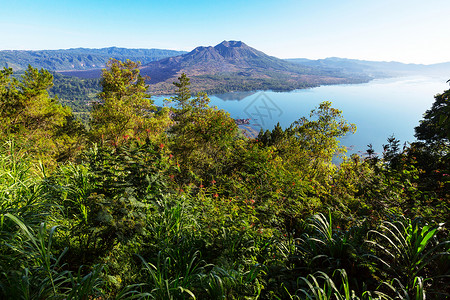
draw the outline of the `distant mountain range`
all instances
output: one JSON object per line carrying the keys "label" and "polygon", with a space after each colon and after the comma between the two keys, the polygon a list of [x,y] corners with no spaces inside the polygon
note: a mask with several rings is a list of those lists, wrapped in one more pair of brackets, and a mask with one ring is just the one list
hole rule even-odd
{"label": "distant mountain range", "polygon": [[426,65],[422,64],[406,64],[398,62],[388,62],[370,61],[332,57],[332,58],[313,60],[303,58],[287,59],[287,61],[312,67],[327,68],[338,70],[346,74],[363,74],[373,78],[399,76],[418,74],[427,75],[439,75],[450,76],[450,62]]}
{"label": "distant mountain range", "polygon": [[[164,58],[160,60],[147,62],[139,57],[139,53],[131,53],[134,57],[125,57],[132,59],[142,61],[141,74],[149,77],[150,90],[151,94],[170,94],[174,92],[173,82],[184,72],[191,78],[191,88],[192,92],[204,91],[211,93],[224,93],[232,91],[271,90],[290,90],[316,86],[325,84],[355,83],[369,81],[369,77],[362,74],[346,74],[336,69],[305,65],[292,62],[270,56],[247,45],[240,41],[225,41],[213,47],[198,47],[190,52]],[[58,71],[60,74],[82,78],[99,78],[101,74],[101,68],[89,68],[85,70],[75,69],[77,70]]]}
{"label": "distant mountain range", "polygon": [[366,82],[374,78],[398,76],[414,74],[436,74],[450,77],[450,63],[432,64],[434,65],[405,64],[397,62],[378,62],[339,58],[331,58],[312,60],[303,58],[291,59],[280,59],[266,54],[251,47],[240,41],[224,41],[216,46],[198,47],[190,52],[159,49],[131,49],[114,47],[99,49],[80,48],[64,50],[52,50],[30,51],[8,50],[0,51],[0,66],[11,67],[17,71],[25,70],[29,63],[34,67],[47,69],[64,75],[82,78],[100,78],[101,70],[109,59],[113,58],[124,61],[128,59],[141,62],[141,74],[149,76],[150,92],[154,94],[169,94],[174,92],[173,82],[184,72],[191,78],[191,87],[193,92],[204,91],[217,94],[240,91],[271,90],[283,91],[329,84],[354,83]]}
{"label": "distant mountain range", "polygon": [[104,68],[107,61],[112,58],[124,61],[128,59],[135,61],[139,61],[143,64],[168,57],[187,53],[184,51],[180,51],[160,49],[132,49],[111,47],[99,49],[80,48],[61,50],[40,50],[36,51],[18,50],[6,50],[0,51],[0,67],[10,67],[17,71],[25,70],[30,65],[36,68],[42,68],[53,71],[90,70]]}
{"label": "distant mountain range", "polygon": [[198,47],[188,53],[151,62],[142,66],[141,73],[150,77],[150,91],[157,94],[171,92],[173,88],[172,82],[184,72],[191,80],[191,91],[204,91],[216,93],[235,91],[264,90],[290,90],[327,84],[349,83],[367,80],[365,76],[344,74],[338,70],[334,70],[294,63],[268,55],[251,47],[240,41],[225,41],[213,47]]}

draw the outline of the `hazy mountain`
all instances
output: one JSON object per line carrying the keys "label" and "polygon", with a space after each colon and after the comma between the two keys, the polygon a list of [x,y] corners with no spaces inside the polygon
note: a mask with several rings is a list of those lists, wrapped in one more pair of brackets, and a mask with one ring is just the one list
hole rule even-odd
{"label": "hazy mountain", "polygon": [[423,75],[446,75],[450,77],[450,62],[426,65],[422,64],[407,64],[396,62],[370,61],[332,57],[332,58],[313,60],[303,58],[289,59],[285,59],[287,61],[313,67],[318,67],[326,69],[330,69],[339,70],[346,74],[364,74],[375,78],[378,77],[382,77],[401,76],[418,74]]}
{"label": "hazy mountain", "polygon": [[[103,68],[105,64],[111,57],[123,61],[127,59],[135,61],[139,61],[143,64],[168,57],[186,53],[185,51],[181,51],[158,49],[132,49],[111,47],[99,49],[80,48],[61,50],[40,50],[36,51],[16,50],[6,50],[0,51],[0,67],[10,67],[17,71],[24,70],[30,65],[36,68],[42,68],[53,71],[90,70]],[[101,74],[98,70],[95,74]]]}
{"label": "hazy mountain", "polygon": [[142,67],[141,73],[150,77],[150,88],[153,93],[166,93],[173,91],[172,82],[182,73],[186,73],[190,77],[193,91],[205,91],[218,93],[222,92],[266,89],[279,90],[290,90],[326,84],[346,83],[367,80],[365,76],[349,76],[337,70],[299,64],[294,63],[268,55],[251,47],[240,41],[225,41],[213,47],[198,47],[188,53],[148,63]]}

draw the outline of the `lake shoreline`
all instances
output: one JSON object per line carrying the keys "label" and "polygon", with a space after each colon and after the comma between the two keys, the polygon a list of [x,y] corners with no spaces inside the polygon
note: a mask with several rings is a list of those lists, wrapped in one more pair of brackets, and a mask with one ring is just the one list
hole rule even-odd
{"label": "lake shoreline", "polygon": [[[382,145],[387,143],[387,138],[393,135],[403,143],[414,141],[414,127],[418,125],[422,116],[434,101],[434,95],[442,92],[449,87],[444,76],[439,77],[421,76],[403,76],[403,77],[377,78],[365,83],[353,84],[328,85],[305,89],[300,89],[287,92],[264,91],[250,92],[238,92],[215,95],[210,95],[211,105],[229,112],[231,117],[235,119],[251,119],[249,125],[258,133],[260,129],[271,130],[279,122],[282,127],[286,128],[303,116],[308,117],[311,110],[318,106],[321,101],[332,101],[334,107],[343,111],[344,118],[357,125],[357,132],[353,135],[341,139],[342,145],[353,149],[347,153],[364,153],[368,144],[372,144],[377,153],[382,153]],[[156,104],[163,103],[163,97],[154,97]]]}

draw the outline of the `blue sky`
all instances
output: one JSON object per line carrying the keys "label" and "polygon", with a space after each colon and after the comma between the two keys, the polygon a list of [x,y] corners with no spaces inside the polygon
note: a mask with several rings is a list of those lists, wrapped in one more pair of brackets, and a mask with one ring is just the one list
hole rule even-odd
{"label": "blue sky", "polygon": [[234,0],[186,1],[98,0],[82,1],[51,0],[0,0],[0,50],[13,50],[63,49],[80,47],[97,48],[113,46],[131,48],[158,48],[190,51],[197,46],[214,45],[224,40],[241,40],[251,46],[268,54],[281,58],[311,58],[340,57],[413,63],[433,63],[450,61],[450,0],[357,0],[257,0],[238,1]]}

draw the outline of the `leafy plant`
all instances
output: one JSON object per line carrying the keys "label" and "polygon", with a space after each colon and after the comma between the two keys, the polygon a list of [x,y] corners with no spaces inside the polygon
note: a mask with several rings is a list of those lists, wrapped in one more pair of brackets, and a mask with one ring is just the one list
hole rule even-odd
{"label": "leafy plant", "polygon": [[10,219],[20,228],[24,235],[25,241],[21,243],[10,244],[9,246],[21,256],[23,261],[23,266],[19,269],[7,271],[2,273],[3,280],[0,286],[3,295],[9,298],[20,299],[85,299],[93,295],[101,295],[100,287],[103,283],[101,278],[102,266],[93,267],[93,271],[83,276],[80,269],[75,277],[67,270],[65,265],[61,263],[63,256],[67,253],[67,248],[58,256],[54,256],[52,248],[54,235],[58,226],[53,226],[48,232],[45,223],[41,224],[36,232],[16,217],[10,214],[3,215]]}
{"label": "leafy plant", "polygon": [[171,256],[162,257],[162,252],[158,253],[157,261],[156,265],[149,263],[143,258],[139,256],[144,266],[144,270],[148,273],[149,277],[145,285],[141,286],[145,290],[148,286],[149,292],[141,293],[141,296],[146,296],[152,299],[177,299],[184,298],[184,295],[188,295],[190,298],[197,299],[192,291],[192,290],[195,285],[200,279],[200,275],[204,268],[199,258],[200,253],[197,251],[192,254],[186,253],[184,255],[190,257],[186,265]]}
{"label": "leafy plant", "polygon": [[440,241],[437,238],[438,231],[443,229],[442,224],[433,226],[421,223],[420,219],[409,220],[403,217],[399,217],[391,221],[383,221],[378,230],[371,230],[368,234],[370,239],[365,242],[373,247],[374,254],[369,254],[368,257],[374,258],[380,265],[382,271],[395,276],[397,282],[402,284],[408,293],[411,294],[417,285],[423,279],[416,279],[422,276],[427,280],[438,275],[433,273],[429,268],[433,261],[442,256],[449,256],[448,247],[450,240]]}
{"label": "leafy plant", "polygon": [[422,277],[415,277],[411,287],[408,289],[402,284],[398,278],[394,278],[391,282],[384,282],[384,286],[385,285],[396,295],[396,299],[413,300],[411,299],[420,300],[426,300],[426,295],[424,287],[424,281]]}
{"label": "leafy plant", "polygon": [[[301,277],[299,280],[304,283],[307,287],[298,289],[295,295],[290,295],[289,293],[291,299],[304,299],[326,300],[330,299],[343,300],[354,300],[365,299],[369,300],[382,299],[390,299],[390,298],[381,293],[376,292],[364,291],[359,298],[354,291],[350,289],[347,274],[344,269],[338,269],[333,272],[333,276],[337,273],[339,273],[341,280],[340,285],[334,282],[326,273],[319,271],[313,274],[310,274],[306,277]],[[304,297],[299,296],[304,294]]]}
{"label": "leafy plant", "polygon": [[0,145],[0,212],[4,214],[8,213],[18,216],[30,224],[39,224],[44,217],[48,215],[50,207],[53,205],[43,197],[46,191],[40,180],[44,173],[44,169],[42,165],[36,166],[29,158],[27,152],[20,148],[13,139],[5,142]]}
{"label": "leafy plant", "polygon": [[333,270],[340,267],[349,267],[354,260],[353,256],[354,249],[349,239],[349,232],[346,232],[338,228],[334,229],[332,221],[331,212],[329,212],[328,218],[321,213],[314,215],[307,220],[307,227],[311,233],[307,233],[303,235],[299,243],[298,250],[300,255],[306,259],[309,268],[315,269],[317,268],[322,269]]}

